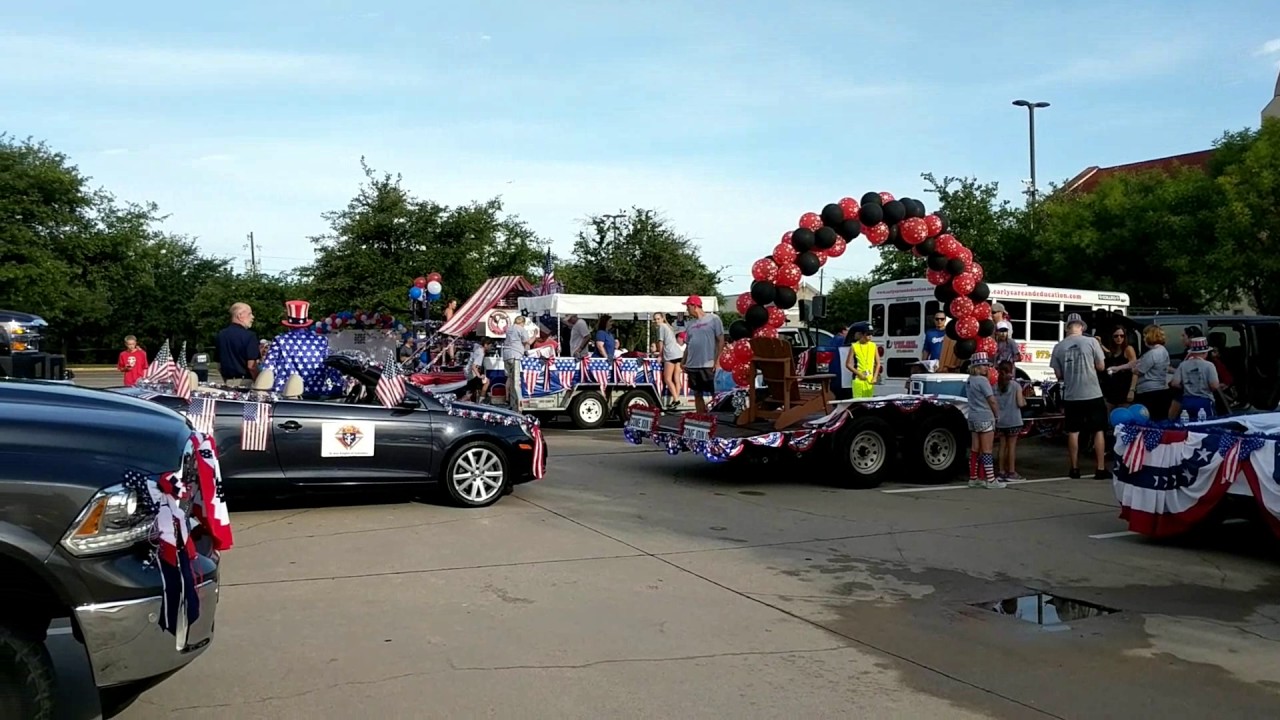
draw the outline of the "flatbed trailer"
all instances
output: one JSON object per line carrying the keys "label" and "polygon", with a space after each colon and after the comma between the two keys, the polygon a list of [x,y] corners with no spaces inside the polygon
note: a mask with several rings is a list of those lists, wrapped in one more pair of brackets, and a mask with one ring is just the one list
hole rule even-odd
{"label": "flatbed trailer", "polygon": [[850,488],[874,488],[888,480],[926,484],[948,482],[967,470],[969,438],[966,422],[967,407],[963,398],[937,395],[900,395],[831,402],[828,414],[815,415],[783,429],[777,429],[770,420],[741,425],[736,422],[749,397],[741,389],[718,398],[707,414],[665,412],[654,406],[629,406],[623,437],[634,445],[652,442],[672,456],[691,451],[711,462],[768,461],[790,455],[816,457]]}

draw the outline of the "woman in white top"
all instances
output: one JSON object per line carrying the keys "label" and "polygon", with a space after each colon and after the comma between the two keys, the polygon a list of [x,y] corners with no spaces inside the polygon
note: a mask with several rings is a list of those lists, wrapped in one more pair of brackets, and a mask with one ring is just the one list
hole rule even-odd
{"label": "woman in white top", "polygon": [[674,388],[678,388],[677,378],[684,352],[684,347],[679,343],[675,332],[663,313],[654,313],[653,320],[658,332],[657,352],[662,361],[662,378],[664,387],[673,389],[672,399],[669,405],[673,407],[678,404],[674,394]]}

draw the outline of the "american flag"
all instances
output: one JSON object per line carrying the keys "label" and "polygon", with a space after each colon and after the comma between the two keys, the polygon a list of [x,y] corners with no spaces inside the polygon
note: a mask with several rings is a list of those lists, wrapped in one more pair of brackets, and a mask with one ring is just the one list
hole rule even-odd
{"label": "american flag", "polygon": [[213,398],[195,397],[190,400],[188,415],[196,431],[207,435],[212,434],[216,412],[216,402]]}
{"label": "american flag", "polygon": [[185,400],[190,401],[192,389],[187,364],[187,346],[184,340],[173,374],[173,378],[175,394]]}
{"label": "american flag", "polygon": [[270,404],[264,403],[244,402],[242,416],[242,426],[241,449],[247,451],[265,451],[270,430],[272,411]]}
{"label": "american flag", "polygon": [[160,383],[172,380],[172,374],[174,369],[169,347],[169,342],[166,338],[154,361],[147,369],[142,379],[147,381]]}
{"label": "american flag", "polygon": [[546,254],[544,265],[544,272],[539,289],[539,295],[548,295],[560,292],[560,284],[555,281],[554,268],[552,255],[549,248]]}
{"label": "american flag", "polygon": [[1158,428],[1147,429],[1137,425],[1125,425],[1121,430],[1121,434],[1124,441],[1128,446],[1123,456],[1123,464],[1132,472],[1141,471],[1146,462],[1147,453],[1159,445],[1164,432]]}
{"label": "american flag", "polygon": [[640,364],[644,360],[618,359],[614,361],[614,369],[616,382],[633,387],[636,385],[636,381],[640,371]]}
{"label": "american flag", "polygon": [[571,359],[561,358],[555,359],[556,379],[562,389],[570,389],[574,384],[574,378],[576,371],[575,363]]}
{"label": "american flag", "polygon": [[804,377],[812,349],[806,349],[797,357],[795,371],[795,375]]}
{"label": "american flag", "polygon": [[383,406],[389,408],[398,407],[404,400],[406,393],[405,379],[399,372],[399,367],[391,351],[387,350],[382,370],[376,386],[376,395]]}
{"label": "american flag", "polygon": [[535,479],[542,479],[545,474],[546,455],[545,450],[545,442],[539,425],[535,421],[531,432],[534,442],[533,473]]}

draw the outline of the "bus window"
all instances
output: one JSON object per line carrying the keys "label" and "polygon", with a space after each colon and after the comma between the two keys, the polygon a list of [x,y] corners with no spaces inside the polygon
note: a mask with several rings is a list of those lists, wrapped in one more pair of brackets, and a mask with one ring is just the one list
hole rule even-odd
{"label": "bus window", "polygon": [[1054,303],[1030,302],[1030,317],[1028,339],[1034,341],[1045,341],[1056,342],[1061,340],[1062,309],[1060,304]]}
{"label": "bus window", "polygon": [[879,303],[872,305],[870,321],[873,329],[873,335],[878,336],[883,336],[886,327],[885,318],[885,306]]}
{"label": "bus window", "polygon": [[[1062,317],[1064,323],[1067,316],[1073,313],[1079,314],[1089,324],[1093,315],[1094,309],[1092,305],[1081,305],[1063,304]],[[1099,332],[1103,332],[1104,328],[1096,328]],[[1105,328],[1106,331],[1111,328]]]}
{"label": "bus window", "polygon": [[887,334],[891,337],[909,337],[921,335],[922,329],[921,302],[905,302],[888,305]]}
{"label": "bus window", "polygon": [[1026,326],[1027,324],[1026,301],[1018,301],[996,300],[1004,306],[1008,319],[1012,326],[1011,338],[1016,339],[1027,339],[1027,334]]}
{"label": "bus window", "polygon": [[[926,318],[931,318],[938,313],[947,314],[948,308],[936,300],[930,300],[925,303],[924,312]],[[932,322],[930,321],[925,323],[929,330],[933,328]]]}

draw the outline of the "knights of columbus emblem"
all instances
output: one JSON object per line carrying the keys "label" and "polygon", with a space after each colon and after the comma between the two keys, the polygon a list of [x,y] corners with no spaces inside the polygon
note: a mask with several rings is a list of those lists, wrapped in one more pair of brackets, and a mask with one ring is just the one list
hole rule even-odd
{"label": "knights of columbus emblem", "polygon": [[335,435],[335,437],[342,446],[347,450],[351,450],[363,437],[363,433],[355,425],[347,425],[341,427]]}

